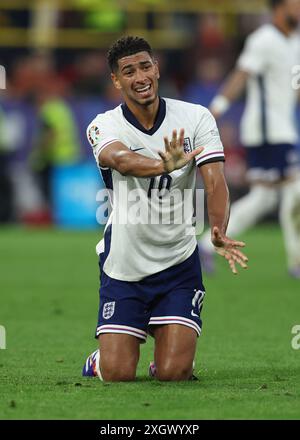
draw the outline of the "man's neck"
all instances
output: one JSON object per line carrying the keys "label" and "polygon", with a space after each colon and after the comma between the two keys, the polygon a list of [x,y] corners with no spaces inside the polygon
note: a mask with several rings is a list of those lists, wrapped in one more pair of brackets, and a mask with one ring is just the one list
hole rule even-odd
{"label": "man's neck", "polygon": [[126,104],[129,109],[139,122],[146,130],[150,130],[154,125],[158,110],[159,106],[159,98],[157,97],[153,103],[148,105],[148,106],[137,105],[132,103],[133,102],[126,102]]}
{"label": "man's neck", "polygon": [[280,17],[277,17],[275,14],[272,21],[274,26],[278,28],[282,33],[288,37],[289,36],[290,36],[293,31],[284,20]]}

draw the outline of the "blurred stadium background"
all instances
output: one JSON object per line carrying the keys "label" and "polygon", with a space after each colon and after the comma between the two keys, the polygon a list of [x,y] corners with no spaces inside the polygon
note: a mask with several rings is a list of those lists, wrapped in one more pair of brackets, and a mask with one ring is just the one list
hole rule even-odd
{"label": "blurred stadium background", "polygon": [[[82,360],[94,348],[93,333],[97,310],[97,263],[94,251],[100,228],[96,221],[96,193],[102,186],[85,134],[86,127],[95,115],[117,105],[121,99],[111,84],[105,58],[108,47],[119,35],[130,34],[145,36],[153,46],[161,68],[160,95],[208,105],[225,76],[233,66],[247,35],[269,17],[264,0],[82,0],[0,0],[0,64],[6,69],[6,89],[0,90],[0,288],[1,292],[0,323],[7,328],[8,350],[1,350],[0,367],[2,394],[0,401],[0,418],[77,418],[137,418],[264,417],[297,416],[296,401],[299,397],[299,356],[290,349],[290,327],[297,322],[297,307],[291,298],[287,303],[283,301],[283,294],[295,295],[299,289],[298,281],[286,280],[283,247],[275,217],[270,219],[275,225],[254,231],[248,236],[252,270],[234,282],[223,265],[216,281],[207,280],[206,285],[212,293],[205,311],[208,324],[203,344],[204,362],[201,367],[205,383],[163,388],[161,403],[151,414],[151,399],[159,399],[149,384],[140,410],[133,405],[140,401],[141,384],[103,389],[102,398],[98,392],[99,384],[78,384]],[[239,142],[239,121],[243,106],[243,96],[218,123],[226,152],[226,173],[233,201],[246,192],[244,152]],[[273,405],[274,394],[290,402]],[[144,354],[141,366],[146,368],[148,357]],[[99,399],[105,411],[97,413]],[[173,396],[173,413],[167,399]],[[279,335],[280,324],[284,330],[284,337]],[[241,341],[237,336],[239,332],[244,332]],[[22,224],[35,228],[18,228]],[[85,400],[90,398],[88,411]],[[39,398],[45,391],[45,401]]]}

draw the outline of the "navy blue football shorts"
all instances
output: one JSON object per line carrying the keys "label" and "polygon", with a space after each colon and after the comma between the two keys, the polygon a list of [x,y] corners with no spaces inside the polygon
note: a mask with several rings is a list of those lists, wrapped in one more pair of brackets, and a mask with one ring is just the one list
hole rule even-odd
{"label": "navy blue football shorts", "polygon": [[169,324],[180,324],[195,330],[198,336],[201,332],[202,322],[200,318],[205,292],[202,280],[201,268],[197,246],[192,255],[183,262],[135,282],[120,281],[109,277],[102,269],[103,260],[100,253],[99,261],[100,273],[100,302],[96,338],[102,333],[118,333],[132,335],[140,339],[140,342],[145,342],[148,332],[151,336],[151,328],[156,325]]}
{"label": "navy blue football shorts", "polygon": [[292,144],[273,144],[265,143],[265,144],[258,146],[246,148],[247,154],[247,160],[248,170],[247,174],[249,181],[254,182],[260,180],[273,183],[286,179],[295,174],[300,172],[300,153],[298,148]]}

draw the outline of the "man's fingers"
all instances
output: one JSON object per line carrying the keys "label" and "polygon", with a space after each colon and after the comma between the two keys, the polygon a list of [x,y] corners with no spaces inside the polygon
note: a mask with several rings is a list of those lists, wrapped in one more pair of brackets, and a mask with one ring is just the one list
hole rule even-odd
{"label": "man's fingers", "polygon": [[235,276],[238,272],[236,268],[235,264],[233,260],[230,260],[230,267],[234,275],[235,273]]}
{"label": "man's fingers", "polygon": [[247,267],[248,258],[241,252],[235,249],[226,249],[224,255],[225,256],[232,259],[244,268],[248,268]]}
{"label": "man's fingers", "polygon": [[218,227],[216,225],[213,229],[213,234],[216,239],[223,242],[225,247],[230,248],[245,247],[246,245],[245,243],[241,241],[237,241],[225,236],[222,237]]}
{"label": "man's fingers", "polygon": [[244,247],[247,245],[243,242],[239,241],[234,241],[234,242],[233,246],[238,247]]}
{"label": "man's fingers", "polygon": [[228,262],[231,269],[234,274],[237,274],[237,271],[234,260],[230,254],[226,252],[224,256],[225,256],[225,257]]}
{"label": "man's fingers", "polygon": [[233,259],[229,259],[229,264],[231,269],[234,274],[237,274],[238,273],[236,268],[235,263]]}
{"label": "man's fingers", "polygon": [[231,251],[232,255],[233,254],[244,261],[244,262],[248,262],[248,257],[240,251],[238,249],[234,249],[234,247]]}
{"label": "man's fingers", "polygon": [[245,269],[247,268],[247,264],[246,263],[243,259],[236,255],[232,255],[233,260],[238,263],[241,267]]}
{"label": "man's fingers", "polygon": [[179,141],[181,148],[184,144],[184,129],[180,129],[179,137]]}
{"label": "man's fingers", "polygon": [[172,136],[171,147],[174,147],[172,148],[176,147],[177,139],[177,131],[175,128],[172,133]]}
{"label": "man's fingers", "polygon": [[197,155],[201,153],[204,149],[204,147],[198,147],[198,148],[194,150],[190,153],[189,154],[189,155],[191,159],[195,157]]}
{"label": "man's fingers", "polygon": [[165,161],[167,160],[166,154],[163,152],[162,151],[158,151],[158,153],[162,160]]}
{"label": "man's fingers", "polygon": [[234,247],[245,247],[246,245],[245,243],[241,241],[237,241],[229,239],[226,240],[226,245],[228,245]]}
{"label": "man's fingers", "polygon": [[164,137],[165,149],[167,152],[170,150],[170,143],[168,137]]}
{"label": "man's fingers", "polygon": [[236,263],[240,265],[243,269],[247,269],[248,268],[247,263],[248,259],[242,253],[240,257],[239,254],[234,254],[231,250],[227,250],[224,248],[216,248],[217,252],[226,259],[230,267],[231,271],[235,274],[239,273],[238,272],[236,268]]}

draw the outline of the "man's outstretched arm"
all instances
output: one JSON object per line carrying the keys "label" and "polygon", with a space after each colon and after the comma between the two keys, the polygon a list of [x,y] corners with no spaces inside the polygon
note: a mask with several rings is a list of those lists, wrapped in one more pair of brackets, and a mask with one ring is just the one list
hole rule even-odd
{"label": "man's outstretched arm", "polygon": [[184,140],[184,131],[182,128],[177,138],[177,131],[173,130],[171,142],[166,136],[164,139],[165,147],[165,151],[158,152],[161,159],[152,159],[136,153],[132,151],[123,144],[117,141],[109,145],[100,152],[98,158],[99,164],[103,167],[108,167],[116,170],[123,175],[129,175],[137,177],[153,177],[168,173],[181,168],[185,165],[197,155],[204,151],[201,147],[196,149],[190,153],[185,153],[183,148]]}
{"label": "man's outstretched arm", "polygon": [[242,267],[247,269],[248,258],[238,249],[245,246],[245,243],[231,239],[226,236],[227,225],[229,221],[230,209],[229,193],[224,174],[224,166],[222,162],[207,163],[200,167],[200,172],[202,176],[207,196],[207,203],[208,213],[211,230],[211,240],[218,254],[222,256],[227,260],[232,271],[235,275],[237,273],[236,264],[237,262]]}

